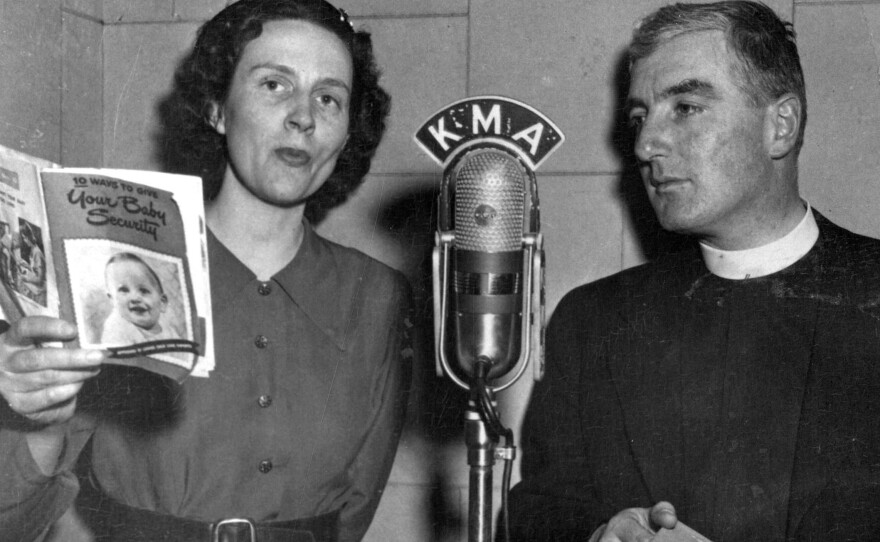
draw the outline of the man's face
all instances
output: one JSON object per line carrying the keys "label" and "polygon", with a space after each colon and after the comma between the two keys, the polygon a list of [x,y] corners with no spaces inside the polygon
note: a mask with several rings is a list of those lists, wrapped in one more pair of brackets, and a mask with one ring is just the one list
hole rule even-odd
{"label": "man's face", "polygon": [[344,43],[330,31],[302,20],[279,20],[265,23],[260,36],[247,44],[236,68],[226,101],[218,107],[215,128],[226,137],[230,163],[223,183],[239,181],[255,198],[272,205],[289,206],[300,204],[323,184],[332,172],[348,135],[350,97],[352,85],[352,61]]}
{"label": "man's face", "polygon": [[153,328],[159,320],[161,314],[165,312],[167,304],[167,298],[160,290],[154,277],[142,264],[132,261],[118,261],[109,265],[106,271],[106,279],[108,294],[113,301],[117,311],[122,317],[138,327],[149,330]]}
{"label": "man's face", "polygon": [[764,210],[773,203],[774,177],[773,163],[768,151],[766,108],[753,106],[747,95],[738,87],[732,71],[733,53],[728,50],[724,35],[719,31],[702,31],[677,37],[660,46],[653,54],[636,62],[631,70],[632,79],[628,100],[630,121],[636,133],[635,151],[644,185],[661,225],[668,230],[694,235],[710,244],[727,249],[746,248],[752,233],[757,230]]}

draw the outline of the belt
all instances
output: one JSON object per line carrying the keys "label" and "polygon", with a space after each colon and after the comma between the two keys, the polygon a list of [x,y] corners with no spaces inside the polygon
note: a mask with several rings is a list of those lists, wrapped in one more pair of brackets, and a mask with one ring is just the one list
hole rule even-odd
{"label": "belt", "polygon": [[105,522],[103,526],[108,535],[107,540],[113,542],[336,542],[338,538],[338,511],[308,518],[277,522],[257,522],[244,518],[231,518],[207,522],[173,516],[127,506],[109,499],[104,499],[101,506]]}

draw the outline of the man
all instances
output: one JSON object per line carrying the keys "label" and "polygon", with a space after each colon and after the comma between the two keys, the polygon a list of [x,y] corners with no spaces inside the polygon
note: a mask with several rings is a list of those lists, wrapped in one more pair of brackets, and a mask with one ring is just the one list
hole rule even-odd
{"label": "man", "polygon": [[512,492],[509,515],[515,540],[648,541],[657,533],[688,541],[670,531],[679,521],[713,541],[866,540],[880,536],[880,242],[845,231],[811,209],[798,195],[797,162],[807,116],[804,83],[792,29],[763,4],[741,1],[667,6],[647,17],[635,32],[630,51],[629,119],[635,134],[635,154],[648,196],[663,228],[695,238],[694,247],[571,291],[557,307],[547,334],[547,375],[535,390],[527,419],[522,482]]}

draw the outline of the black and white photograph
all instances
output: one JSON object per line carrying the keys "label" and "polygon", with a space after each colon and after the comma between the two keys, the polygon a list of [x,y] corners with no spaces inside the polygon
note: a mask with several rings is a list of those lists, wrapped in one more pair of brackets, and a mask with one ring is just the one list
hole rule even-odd
{"label": "black and white photograph", "polygon": [[[182,306],[187,288],[174,262],[148,251],[92,239],[64,252],[76,255],[77,317],[29,316],[0,320],[0,542],[313,541],[322,542],[844,542],[880,539],[880,0],[0,0],[0,146],[74,170],[87,168],[180,174],[203,195],[202,250],[185,249],[191,284],[211,306],[205,314]],[[197,336],[209,316],[212,363],[179,379],[112,363],[107,348],[134,339]],[[16,286],[56,250],[29,242],[13,207],[0,203],[0,278]],[[56,196],[94,221],[117,215],[161,232],[161,219],[136,191],[105,202],[86,175],[92,202]]]}
{"label": "black and white photograph", "polygon": [[185,323],[189,321],[189,308],[182,290],[183,267],[180,259],[111,241],[87,239],[66,239],[65,249],[77,323],[80,328],[86,331],[81,345],[86,348],[117,347],[146,342],[174,339],[192,340],[192,334]]}
{"label": "black and white photograph", "polygon": [[18,291],[33,302],[45,307],[47,303],[46,276],[46,260],[41,227],[22,218],[18,219],[18,234],[19,244],[16,250],[12,249],[12,255],[17,261],[17,270],[14,275],[14,282]]}

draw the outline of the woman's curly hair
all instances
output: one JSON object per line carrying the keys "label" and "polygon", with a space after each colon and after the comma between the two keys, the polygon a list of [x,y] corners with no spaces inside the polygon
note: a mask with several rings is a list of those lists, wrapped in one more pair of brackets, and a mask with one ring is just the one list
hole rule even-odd
{"label": "woman's curly hair", "polygon": [[[219,193],[227,163],[226,138],[213,129],[210,119],[215,106],[225,102],[230,88],[234,72],[246,45],[261,35],[264,22],[293,19],[311,22],[334,33],[344,43],[352,58],[353,74],[348,139],[328,180],[307,200],[305,214],[309,220],[316,223],[323,219],[331,208],[343,202],[363,181],[386,127],[386,121],[390,108],[390,97],[378,84],[380,72],[375,62],[370,34],[365,31],[355,31],[345,13],[323,0],[240,0],[224,9],[200,28],[192,51],[181,63],[175,75],[174,112],[166,124],[166,130],[172,130],[174,161],[190,172],[203,177],[205,198],[211,200]],[[166,155],[173,151],[165,148]]]}

